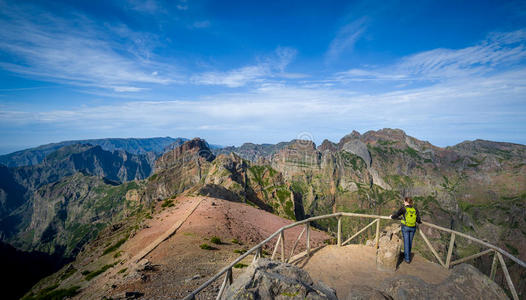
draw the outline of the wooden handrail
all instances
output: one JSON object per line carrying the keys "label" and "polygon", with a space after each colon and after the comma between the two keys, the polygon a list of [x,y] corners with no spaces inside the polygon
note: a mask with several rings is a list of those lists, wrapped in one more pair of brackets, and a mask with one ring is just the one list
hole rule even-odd
{"label": "wooden handrail", "polygon": [[342,245],[344,245],[348,243],[353,239],[366,230],[370,227],[374,225],[377,221],[378,223],[378,219],[376,219],[370,223],[359,231],[342,243]]}
{"label": "wooden handrail", "polygon": [[[380,219],[388,220],[392,220],[389,216],[385,216],[364,214],[343,212],[336,213],[308,218],[282,227],[258,244],[247,251],[221,270],[184,298],[184,300],[194,300],[195,296],[213,282],[219,278],[226,272],[230,272],[227,277],[231,276],[232,268],[238,263],[249,255],[256,251],[261,251],[262,247],[274,238],[279,235],[278,239],[275,246],[275,253],[281,241],[282,255],[282,261],[285,257],[284,246],[284,231],[297,226],[305,224],[306,226],[307,239],[306,244],[307,246],[306,255],[310,255],[310,231],[309,224],[313,221],[331,218],[352,217],[371,218],[376,219],[365,227],[368,228],[377,222],[377,237],[378,239]],[[522,267],[526,268],[526,263],[500,248],[491,244],[463,233],[450,229],[445,228],[428,222],[422,222],[422,225],[428,226],[442,231],[451,233],[452,237],[450,241],[450,246],[448,249],[447,266],[457,264],[461,261],[477,257],[482,255],[475,255],[449,263],[451,256],[450,252],[454,243],[455,235],[471,240],[495,251],[494,266],[496,259],[500,260],[503,269],[509,286],[513,296],[517,295],[506,268],[502,255],[507,257]],[[422,236],[437,258],[442,266],[446,267],[446,264],[444,264],[421,230],[419,230]],[[492,268],[492,275],[494,278],[494,268]],[[342,245],[351,240],[352,238],[342,243]],[[484,250],[483,255],[489,252]]]}
{"label": "wooden handrail", "polygon": [[431,223],[426,222],[422,222],[422,224],[439,230],[451,233],[455,233],[457,235],[473,241],[478,243],[484,246],[497,251],[498,252],[514,261],[516,263],[525,268],[526,268],[526,263],[519,259],[515,257],[506,251],[498,247],[481,240],[470,236],[460,232],[442,227]]}

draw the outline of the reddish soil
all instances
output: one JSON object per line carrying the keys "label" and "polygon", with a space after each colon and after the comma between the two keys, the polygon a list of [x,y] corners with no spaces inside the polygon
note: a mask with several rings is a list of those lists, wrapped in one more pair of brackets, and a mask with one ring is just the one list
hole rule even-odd
{"label": "reddish soil", "polygon": [[[99,299],[103,297],[115,297],[130,291],[144,293],[143,299],[178,299],[184,297],[240,255],[233,251],[249,249],[266,238],[280,228],[293,222],[248,205],[208,197],[180,197],[175,200],[175,206],[164,210],[146,222],[147,227],[139,231],[122,246],[124,262],[92,280],[87,288],[75,298],[82,299]],[[200,199],[203,199],[197,208],[174,234],[159,245],[145,257],[153,266],[153,270],[140,270],[130,259],[166,232],[186,215],[187,211]],[[286,256],[289,256],[292,245],[305,226],[300,226],[285,231]],[[311,247],[321,246],[328,237],[326,233],[311,228]],[[199,295],[199,299],[214,299],[223,277]],[[305,234],[294,253],[296,254],[305,249]],[[264,246],[267,252],[271,254],[276,238]],[[218,249],[216,250],[202,250],[200,245],[205,243]],[[209,241],[212,236],[220,237],[222,243],[218,245]],[[254,256],[250,255],[242,262],[248,266]],[[233,274],[235,278],[243,270],[235,268]],[[240,243],[233,243],[235,238]]]}

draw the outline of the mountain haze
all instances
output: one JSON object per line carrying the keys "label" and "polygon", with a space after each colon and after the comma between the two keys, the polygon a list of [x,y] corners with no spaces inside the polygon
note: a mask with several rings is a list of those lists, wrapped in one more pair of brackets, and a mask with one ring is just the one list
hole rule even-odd
{"label": "mountain haze", "polygon": [[99,145],[106,151],[122,150],[132,154],[144,154],[151,152],[157,155],[162,154],[167,148],[177,146],[188,140],[183,138],[158,137],[156,138],[115,138],[97,139],[79,140],[67,141],[42,145],[37,147],[19,151],[0,156],[0,163],[10,167],[14,167],[39,164],[47,155],[65,146],[76,144],[82,144]]}

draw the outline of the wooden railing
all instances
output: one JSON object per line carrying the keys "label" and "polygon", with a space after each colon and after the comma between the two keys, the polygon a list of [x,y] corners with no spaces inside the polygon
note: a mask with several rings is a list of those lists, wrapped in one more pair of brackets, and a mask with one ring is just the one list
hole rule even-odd
{"label": "wooden railing", "polygon": [[[296,258],[311,255],[310,238],[310,223],[314,221],[331,218],[337,218],[338,223],[337,228],[337,246],[343,246],[347,244],[370,227],[376,224],[375,247],[378,247],[381,220],[393,220],[389,217],[385,216],[341,212],[332,214],[313,217],[290,224],[279,229],[264,240],[244,253],[231,263],[205,282],[190,294],[183,299],[188,300],[195,300],[197,295],[212,283],[225,274],[224,279],[216,299],[220,299],[226,288],[233,282],[232,269],[235,265],[251,254],[254,254],[253,262],[261,256],[263,246],[278,236],[271,258],[275,260],[278,250],[281,250],[280,257],[282,262],[289,262],[294,256],[294,251],[303,234],[306,233],[306,250],[294,257]],[[443,261],[426,236],[421,230],[418,230],[422,238],[437,260],[444,268],[448,269],[453,266],[485,255],[493,253],[494,256],[490,274],[490,278],[494,280],[498,263],[500,263],[502,270],[507,282],[508,287],[514,299],[518,300],[519,298],[510,276],[505,262],[503,256],[507,257],[522,267],[526,268],[526,263],[500,248],[481,240],[462,233],[426,222],[422,222],[423,225],[451,234],[446,261]],[[488,248],[487,250],[451,262],[452,252],[456,236],[462,237],[470,240]],[[342,243],[342,217],[353,217],[375,219]],[[298,236],[288,257],[286,257],[285,246],[284,231],[303,224],[305,227]]]}

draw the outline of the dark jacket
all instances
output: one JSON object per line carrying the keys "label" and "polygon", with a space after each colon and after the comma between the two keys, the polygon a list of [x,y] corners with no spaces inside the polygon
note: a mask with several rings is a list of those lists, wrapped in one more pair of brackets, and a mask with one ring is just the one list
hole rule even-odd
{"label": "dark jacket", "polygon": [[[405,206],[402,206],[396,213],[391,216],[392,219],[398,219],[401,215],[403,219],[404,217],[405,219],[405,215],[406,211]],[[418,209],[415,206],[415,210],[417,215],[416,222],[419,224],[421,224],[421,221]],[[412,207],[414,206],[410,206],[408,207]]]}

